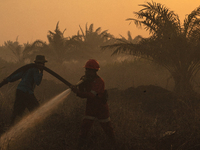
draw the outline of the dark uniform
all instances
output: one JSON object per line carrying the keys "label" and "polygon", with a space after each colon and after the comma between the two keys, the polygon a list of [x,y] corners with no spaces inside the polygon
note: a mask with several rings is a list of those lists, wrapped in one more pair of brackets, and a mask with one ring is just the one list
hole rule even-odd
{"label": "dark uniform", "polygon": [[105,86],[104,82],[102,78],[98,76],[96,76],[96,78],[92,81],[86,81],[79,85],[79,89],[77,92],[77,96],[81,97],[82,98],[87,98],[85,114],[84,120],[83,120],[81,128],[81,132],[80,134],[81,138],[85,138],[87,135],[87,134],[91,128],[95,119],[98,119],[99,123],[100,121],[101,126],[105,132],[110,138],[114,138],[114,134],[113,129],[111,125],[109,113],[109,108],[108,104],[105,100],[104,91],[105,93]]}
{"label": "dark uniform", "polygon": [[85,75],[81,79],[85,81],[78,86],[79,87],[73,86],[71,87],[72,91],[78,96],[82,98],[86,98],[87,100],[86,105],[85,116],[82,122],[81,127],[79,143],[79,147],[83,145],[88,133],[90,130],[94,122],[94,120],[98,120],[101,126],[105,132],[106,134],[112,142],[115,142],[113,127],[112,127],[109,114],[109,109],[108,104],[106,98],[106,94],[104,80],[96,74],[100,67],[97,61],[93,59],[89,59],[85,66],[85,70],[86,68]]}

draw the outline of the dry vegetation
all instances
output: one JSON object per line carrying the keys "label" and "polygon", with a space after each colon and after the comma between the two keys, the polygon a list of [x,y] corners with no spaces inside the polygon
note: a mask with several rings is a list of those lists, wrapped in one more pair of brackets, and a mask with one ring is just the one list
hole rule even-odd
{"label": "dry vegetation", "polygon": [[[172,92],[166,89],[166,81],[169,76],[156,67],[151,68],[152,66],[137,64],[133,67],[125,63],[121,64],[106,65],[100,70],[99,74],[105,79],[106,85],[109,90],[109,99],[110,113],[116,135],[118,150],[130,150],[134,149],[143,150],[178,150],[199,149],[200,131],[199,127],[200,123],[200,117],[199,98],[198,94],[182,97],[178,97]],[[65,150],[67,149],[72,150],[76,149],[77,142],[81,120],[84,114],[85,100],[80,99],[72,93],[52,112],[53,113],[42,122],[38,124],[24,134],[21,140],[15,139],[9,143],[8,150]],[[5,133],[7,129],[6,126],[9,122],[10,117],[14,100],[15,89],[17,85],[17,82],[6,85],[0,89],[0,111],[0,119],[1,133]],[[112,149],[105,135],[96,121],[90,133],[86,144],[85,149],[90,150],[103,150]],[[41,104],[44,103],[67,88],[65,85],[45,79],[42,82],[41,86],[37,87],[35,93]],[[142,72],[145,68],[147,72]],[[125,64],[126,69],[123,68]],[[133,68],[131,73],[131,67]],[[156,72],[157,74],[155,79]]]}

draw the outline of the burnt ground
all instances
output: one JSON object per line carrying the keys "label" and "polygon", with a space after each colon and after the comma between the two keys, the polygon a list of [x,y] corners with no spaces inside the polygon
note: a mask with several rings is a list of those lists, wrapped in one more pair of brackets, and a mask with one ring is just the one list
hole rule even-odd
{"label": "burnt ground", "polygon": [[[112,89],[108,89],[109,97],[110,114],[114,128],[116,133],[117,147],[113,148],[96,121],[88,137],[86,145],[84,149],[93,150],[91,149],[100,150],[114,149],[125,150],[133,149],[146,150],[195,150],[200,149],[200,135],[199,137],[200,129],[199,130],[200,123],[199,98],[198,94],[186,97],[178,97],[172,92],[157,86],[152,85],[144,86],[144,85],[136,88],[132,87],[125,90]],[[71,150],[76,149],[79,131],[82,117],[83,117],[85,105],[85,101],[78,98],[72,94],[66,99],[70,99],[64,102],[49,116],[41,123],[38,124],[32,129],[25,134],[23,140],[19,141],[17,140],[11,141],[7,149],[12,150]],[[2,130],[4,127],[2,124]]]}

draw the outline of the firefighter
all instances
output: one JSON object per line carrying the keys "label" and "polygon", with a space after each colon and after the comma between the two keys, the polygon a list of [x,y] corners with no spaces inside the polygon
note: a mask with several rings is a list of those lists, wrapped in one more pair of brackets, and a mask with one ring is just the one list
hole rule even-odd
{"label": "firefighter", "polygon": [[43,67],[47,61],[43,55],[37,55],[35,60],[34,62],[37,66],[37,68],[35,67],[30,68],[26,70],[21,71],[15,74],[13,74],[4,80],[1,84],[3,85],[8,83],[9,82],[13,82],[18,80],[21,79],[21,80],[17,87],[16,91],[16,95],[15,99],[14,106],[11,118],[11,126],[13,125],[17,116],[22,116],[26,108],[31,112],[39,106],[39,103],[34,94],[34,90],[36,85],[39,86],[42,80],[43,74]]}
{"label": "firefighter", "polygon": [[109,109],[107,101],[107,99],[104,81],[101,77],[97,75],[97,72],[100,68],[99,63],[94,59],[89,59],[86,63],[84,67],[85,69],[85,75],[80,79],[84,81],[83,82],[77,86],[73,85],[72,84],[71,89],[78,97],[83,98],[87,98],[85,114],[84,118],[82,122],[78,146],[82,147],[85,142],[86,137],[94,122],[94,120],[98,120],[101,126],[111,141],[113,145],[114,142],[115,144],[115,140],[113,128],[111,124],[109,113]]}

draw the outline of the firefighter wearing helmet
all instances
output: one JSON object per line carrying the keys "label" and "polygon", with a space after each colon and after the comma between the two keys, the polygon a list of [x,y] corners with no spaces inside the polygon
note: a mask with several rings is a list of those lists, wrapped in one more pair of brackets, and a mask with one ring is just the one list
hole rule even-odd
{"label": "firefighter wearing helmet", "polygon": [[85,68],[97,70],[101,69],[100,68],[99,63],[94,59],[89,59],[86,63],[84,67]]}
{"label": "firefighter wearing helmet", "polygon": [[94,59],[89,59],[86,63],[84,67],[85,69],[85,75],[81,77],[81,80],[83,80],[83,82],[77,86],[71,86],[72,91],[79,97],[82,98],[86,98],[87,100],[86,105],[85,116],[82,122],[79,140],[78,146],[81,147],[85,144],[86,137],[94,122],[94,120],[98,120],[101,126],[112,143],[112,144],[115,143],[114,133],[113,128],[111,124],[109,113],[109,109],[107,101],[107,91],[105,90],[105,86],[104,81],[101,77],[97,75],[97,72],[100,68],[99,63]]}

